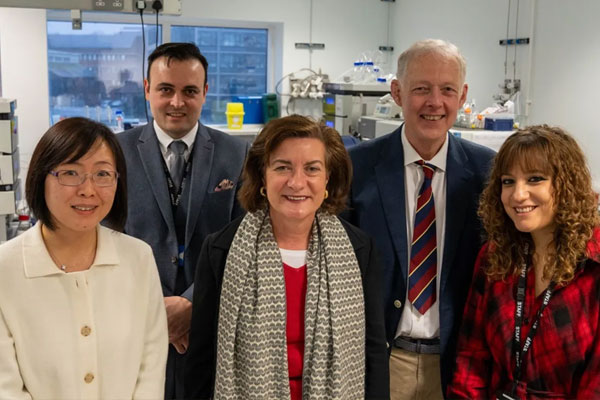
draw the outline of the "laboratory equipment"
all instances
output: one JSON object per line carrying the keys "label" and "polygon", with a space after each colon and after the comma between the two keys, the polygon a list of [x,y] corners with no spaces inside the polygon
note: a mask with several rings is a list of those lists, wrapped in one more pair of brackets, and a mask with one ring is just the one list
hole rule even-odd
{"label": "laboratory equipment", "polygon": [[[373,139],[378,137],[383,136],[391,132],[404,121],[400,119],[394,119],[378,117],[373,115],[374,116],[363,116],[359,118],[358,127],[358,132],[360,137],[364,140]],[[390,125],[385,122],[388,122],[394,125]]]}
{"label": "laboratory equipment", "polygon": [[248,124],[260,124],[264,123],[263,106],[263,96],[233,96],[233,102],[243,103],[244,117],[244,122]]}
{"label": "laboratory equipment", "polygon": [[389,84],[376,83],[366,84],[342,83],[327,83],[323,86],[327,93],[323,99],[323,115],[326,125],[334,128],[342,135],[348,134],[353,135],[358,132],[358,121],[361,116],[370,115],[374,113],[376,105],[380,98],[389,92],[390,88]]}
{"label": "laboratory equipment", "polygon": [[391,94],[388,93],[384,96],[380,98],[375,106],[375,108],[373,116],[385,119],[386,118],[402,118],[402,110],[400,106],[396,104]]}
{"label": "laboratory equipment", "polygon": [[279,117],[279,107],[277,98],[277,94],[269,93],[262,96],[263,114],[263,119],[264,123],[268,122],[272,119],[275,119]]}
{"label": "laboratory equipment", "polygon": [[19,159],[17,118],[15,114],[17,103],[15,99],[4,99],[0,98],[0,242],[10,239],[7,230],[7,226],[16,209],[16,202],[21,198],[18,175],[19,175]]}
{"label": "laboratory equipment", "polygon": [[495,131],[512,131],[514,123],[514,116],[510,115],[492,114],[485,116],[485,129]]}

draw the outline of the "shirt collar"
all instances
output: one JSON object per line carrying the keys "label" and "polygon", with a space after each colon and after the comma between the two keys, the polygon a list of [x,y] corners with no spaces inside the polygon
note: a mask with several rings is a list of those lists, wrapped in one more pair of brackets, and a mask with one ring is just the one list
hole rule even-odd
{"label": "shirt collar", "polygon": [[[31,228],[23,234],[23,265],[25,276],[31,278],[61,274],[65,273],[58,268],[52,259],[43,240],[41,229],[41,223],[37,223]],[[116,265],[120,262],[114,241],[116,236],[120,234],[100,225],[97,228],[98,237],[97,242],[96,255],[93,264],[89,267]]]}
{"label": "shirt collar", "polygon": [[[401,138],[403,147],[404,155],[404,165],[407,166],[413,164],[422,159],[422,158],[410,143],[406,137],[404,133],[404,126],[402,126],[402,131]],[[448,144],[449,141],[447,137],[441,148],[431,160],[425,160],[428,164],[432,164],[439,171],[445,171],[447,162]]]}
{"label": "shirt collar", "polygon": [[197,132],[199,125],[197,121],[193,128],[180,139],[174,139],[165,132],[158,124],[155,119],[153,122],[153,126],[157,136],[160,145],[163,151],[167,150],[170,143],[175,140],[181,140],[185,142],[189,150],[192,148]]}

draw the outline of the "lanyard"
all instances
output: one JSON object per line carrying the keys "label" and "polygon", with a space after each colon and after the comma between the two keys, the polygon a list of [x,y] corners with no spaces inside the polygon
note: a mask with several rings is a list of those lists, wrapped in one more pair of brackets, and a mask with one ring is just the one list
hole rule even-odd
{"label": "lanyard", "polygon": [[531,345],[532,341],[536,334],[542,314],[549,302],[555,286],[555,282],[551,281],[548,287],[545,291],[542,303],[536,314],[535,318],[524,343],[521,349],[521,329],[523,321],[523,309],[525,300],[527,264],[524,261],[518,281],[515,314],[515,328],[513,340],[513,349],[515,361],[515,367],[513,377],[514,381],[513,386],[513,395],[522,374],[523,361]]}
{"label": "lanyard", "polygon": [[181,195],[188,175],[191,168],[193,155],[193,151],[192,151],[184,167],[184,173],[180,184],[177,190],[173,181],[163,156],[163,167],[167,181],[170,197],[172,207],[175,208],[180,205]]}

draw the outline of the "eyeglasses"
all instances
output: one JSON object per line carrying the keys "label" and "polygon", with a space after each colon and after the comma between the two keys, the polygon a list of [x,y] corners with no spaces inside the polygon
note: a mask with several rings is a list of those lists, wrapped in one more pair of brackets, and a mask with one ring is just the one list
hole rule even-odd
{"label": "eyeglasses", "polygon": [[87,177],[90,176],[95,185],[99,187],[106,187],[114,185],[119,176],[119,173],[115,171],[99,170],[92,173],[82,174],[74,170],[62,170],[58,171],[50,171],[49,174],[55,176],[58,180],[59,184],[66,186],[78,186],[84,183]]}

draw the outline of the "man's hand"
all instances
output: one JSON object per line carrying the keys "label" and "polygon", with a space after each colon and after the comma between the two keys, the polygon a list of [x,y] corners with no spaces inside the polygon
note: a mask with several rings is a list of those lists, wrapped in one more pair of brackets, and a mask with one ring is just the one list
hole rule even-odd
{"label": "man's hand", "polygon": [[178,353],[181,354],[185,354],[188,348],[189,338],[189,332],[181,336],[181,337],[170,342],[175,348]]}
{"label": "man's hand", "polygon": [[184,354],[187,350],[188,344],[188,337],[190,328],[192,307],[191,302],[185,298],[178,296],[170,296],[164,298],[167,316],[169,339],[170,342],[180,354]]}

